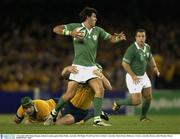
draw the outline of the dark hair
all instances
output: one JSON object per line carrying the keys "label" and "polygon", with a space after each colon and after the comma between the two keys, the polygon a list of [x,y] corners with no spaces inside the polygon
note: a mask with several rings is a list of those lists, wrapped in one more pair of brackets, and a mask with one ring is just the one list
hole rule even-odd
{"label": "dark hair", "polygon": [[135,35],[136,36],[138,32],[142,32],[140,33],[145,32],[146,35],[146,30],[141,28],[140,28],[136,30]]}
{"label": "dark hair", "polygon": [[89,7],[85,7],[80,13],[79,15],[80,17],[80,22],[84,22],[86,19],[86,18],[91,16],[93,12],[94,13],[97,14],[97,10],[93,8]]}

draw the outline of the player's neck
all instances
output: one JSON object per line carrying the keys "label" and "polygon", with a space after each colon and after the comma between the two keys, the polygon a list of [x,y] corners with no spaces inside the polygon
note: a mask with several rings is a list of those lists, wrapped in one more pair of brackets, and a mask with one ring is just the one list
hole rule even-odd
{"label": "player's neck", "polygon": [[144,45],[146,44],[138,43],[136,42],[140,48],[144,49]]}
{"label": "player's neck", "polygon": [[84,24],[86,28],[90,30],[92,27],[89,23],[90,22],[84,21],[83,24]]}
{"label": "player's neck", "polygon": [[141,48],[144,49],[144,45],[142,44],[138,46]]}

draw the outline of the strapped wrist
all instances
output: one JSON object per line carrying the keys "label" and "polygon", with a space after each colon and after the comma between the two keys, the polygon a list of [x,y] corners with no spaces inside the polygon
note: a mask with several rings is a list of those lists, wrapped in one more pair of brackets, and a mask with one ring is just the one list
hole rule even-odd
{"label": "strapped wrist", "polygon": [[115,42],[119,42],[120,40],[118,36],[115,36]]}
{"label": "strapped wrist", "polygon": [[70,34],[71,36],[71,31],[70,31],[66,29],[63,30],[63,35],[69,36]]}

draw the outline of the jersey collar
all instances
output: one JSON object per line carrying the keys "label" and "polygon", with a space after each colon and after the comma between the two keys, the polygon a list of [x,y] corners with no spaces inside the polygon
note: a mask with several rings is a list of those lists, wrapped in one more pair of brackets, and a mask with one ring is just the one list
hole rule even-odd
{"label": "jersey collar", "polygon": [[144,53],[146,52],[146,48],[147,44],[145,42],[144,46],[144,49],[140,48],[137,43],[136,41],[135,44],[135,45],[137,49],[141,49]]}
{"label": "jersey collar", "polygon": [[96,27],[95,26],[90,29],[90,30],[87,28],[86,27],[84,24],[85,23],[81,23],[82,26],[85,27],[89,34],[91,34],[92,30]]}
{"label": "jersey collar", "polygon": [[34,104],[35,113],[36,112],[38,112],[37,106]]}

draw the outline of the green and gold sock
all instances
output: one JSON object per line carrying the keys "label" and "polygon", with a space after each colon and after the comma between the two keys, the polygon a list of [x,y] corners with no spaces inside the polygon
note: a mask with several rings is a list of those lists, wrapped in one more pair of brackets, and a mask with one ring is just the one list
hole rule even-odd
{"label": "green and gold sock", "polygon": [[61,97],[58,102],[56,106],[55,111],[58,113],[62,108],[66,102],[64,101],[62,97]]}

